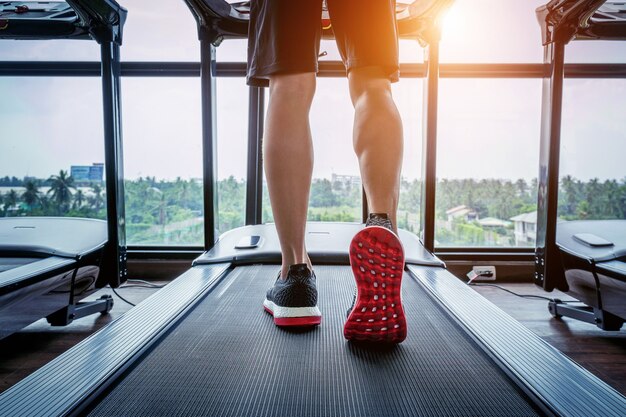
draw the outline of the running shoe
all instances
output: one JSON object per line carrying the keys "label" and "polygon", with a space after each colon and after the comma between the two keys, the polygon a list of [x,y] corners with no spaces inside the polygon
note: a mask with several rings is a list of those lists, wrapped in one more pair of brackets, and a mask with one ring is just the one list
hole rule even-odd
{"label": "running shoe", "polygon": [[348,311],[347,320],[344,327],[344,337],[349,340],[400,343],[406,338],[407,332],[406,321],[401,296],[401,283],[404,266],[404,251],[400,240],[393,230],[392,223],[386,214],[371,213],[365,227],[354,236],[350,246],[350,263],[356,282],[356,291],[352,306]]}
{"label": "running shoe", "polygon": [[280,273],[273,287],[269,288],[263,304],[266,311],[272,315],[277,326],[313,326],[321,324],[321,313],[317,305],[317,297],[316,278],[314,273],[308,269],[307,264],[296,264],[290,266],[286,279],[281,279]]}

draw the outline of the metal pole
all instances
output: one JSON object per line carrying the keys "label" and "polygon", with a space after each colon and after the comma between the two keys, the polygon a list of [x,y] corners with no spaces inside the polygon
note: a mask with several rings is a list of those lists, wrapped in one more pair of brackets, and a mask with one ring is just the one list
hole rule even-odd
{"label": "metal pole", "polygon": [[217,234],[217,223],[216,219],[218,215],[217,186],[217,156],[216,145],[217,139],[216,124],[216,80],[215,76],[216,62],[215,46],[207,40],[201,40],[201,75],[202,117],[203,172],[204,204],[204,246],[207,251],[215,245]]}
{"label": "metal pole", "polygon": [[123,169],[123,147],[121,121],[121,109],[120,80],[121,70],[119,45],[112,41],[105,41],[101,43],[103,107],[104,127],[107,217],[108,241],[105,251],[105,259],[102,274],[111,286],[117,287],[127,279],[127,264],[125,222],[124,178]]}
{"label": "metal pole", "polygon": [[424,83],[424,119],[422,165],[422,171],[421,222],[420,226],[422,243],[427,250],[434,252],[435,220],[436,174],[436,162],[438,93],[439,67],[439,37],[437,33],[424,51],[427,63],[427,73]]}
{"label": "metal pole", "polygon": [[258,224],[262,224],[262,180],[263,176],[262,157],[262,141],[264,109],[264,89],[259,87],[250,87],[249,93],[248,134],[247,181],[246,206],[246,225]]}
{"label": "metal pole", "polygon": [[256,196],[257,200],[256,207],[256,224],[262,224],[262,211],[263,189],[263,158],[262,156],[264,127],[265,107],[265,88],[260,88],[258,94],[257,119],[258,128],[257,126],[258,158],[256,186],[257,193]]}
{"label": "metal pole", "polygon": [[369,209],[368,205],[366,192],[364,187],[362,187],[362,222],[366,224],[368,217],[369,213]]}
{"label": "metal pole", "polygon": [[556,235],[558,200],[561,123],[564,70],[564,57],[565,43],[557,40],[544,46],[544,63],[549,72],[543,78],[539,173],[538,183],[537,227],[535,257],[535,283],[549,291],[555,288],[566,289],[567,285],[560,266],[560,258],[556,244]]}

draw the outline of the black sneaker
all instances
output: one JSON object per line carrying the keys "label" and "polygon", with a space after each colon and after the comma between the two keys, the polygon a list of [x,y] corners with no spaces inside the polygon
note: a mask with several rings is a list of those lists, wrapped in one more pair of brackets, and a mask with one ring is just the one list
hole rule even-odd
{"label": "black sneaker", "polygon": [[321,313],[317,305],[317,297],[316,278],[314,273],[309,270],[307,264],[298,264],[290,266],[287,277],[285,280],[280,278],[280,273],[273,287],[269,288],[263,304],[266,311],[274,317],[274,323],[278,326],[313,326],[321,324]]}
{"label": "black sneaker", "polygon": [[393,225],[386,214],[370,214],[365,228],[356,234],[350,245],[350,261],[356,282],[356,293],[344,327],[344,337],[349,340],[401,343],[406,337],[407,331],[406,321],[401,298],[401,283],[404,266],[404,250],[398,237],[393,231]]}

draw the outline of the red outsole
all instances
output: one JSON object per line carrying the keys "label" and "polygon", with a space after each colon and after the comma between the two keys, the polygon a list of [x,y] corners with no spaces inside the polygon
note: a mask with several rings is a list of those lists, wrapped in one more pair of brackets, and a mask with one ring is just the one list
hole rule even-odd
{"label": "red outsole", "polygon": [[349,340],[400,343],[406,338],[407,329],[405,316],[401,301],[401,283],[404,266],[404,253],[402,245],[398,237],[386,228],[375,226],[365,228],[356,234],[350,245],[350,261],[357,287],[357,298],[354,307],[350,313],[344,327],[344,337]]}
{"label": "red outsole", "polygon": [[[315,326],[321,324],[321,316],[307,316],[305,317],[300,317],[278,318],[274,317],[274,322],[277,326],[286,327],[292,327]],[[273,312],[268,308],[264,306],[264,308],[267,312],[273,316]]]}

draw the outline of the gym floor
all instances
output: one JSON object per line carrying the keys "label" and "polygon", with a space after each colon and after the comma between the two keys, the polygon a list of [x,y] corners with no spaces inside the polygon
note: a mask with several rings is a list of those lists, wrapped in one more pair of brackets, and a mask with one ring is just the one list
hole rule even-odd
{"label": "gym floor", "polygon": [[[547,301],[520,298],[493,287],[473,286],[476,291],[491,301],[545,340],[626,396],[626,327],[618,332],[605,332],[592,325],[566,318],[557,320],[549,315],[547,308]],[[78,320],[67,327],[57,328],[49,326],[45,320],[41,320],[19,332],[0,341],[0,393],[8,388],[98,330],[103,326],[127,312],[131,307],[114,295],[115,305],[110,314],[104,316],[96,315]],[[508,283],[501,286],[517,293],[540,295],[568,299],[568,296],[557,292],[546,294],[532,283]],[[153,294],[158,289],[150,288],[128,287],[117,291],[129,301],[136,304]],[[111,293],[111,289],[104,289],[95,294],[93,299],[107,293]],[[167,282],[152,282],[159,285]],[[260,315],[263,310],[259,308]]]}

